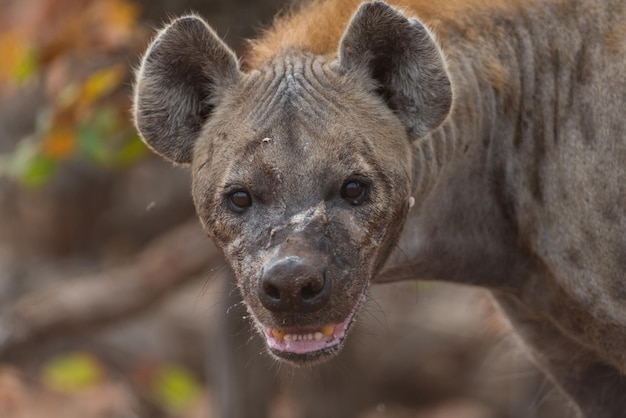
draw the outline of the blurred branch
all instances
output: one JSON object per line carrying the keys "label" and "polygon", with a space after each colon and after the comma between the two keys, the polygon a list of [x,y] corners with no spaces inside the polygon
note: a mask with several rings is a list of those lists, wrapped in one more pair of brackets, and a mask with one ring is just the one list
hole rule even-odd
{"label": "blurred branch", "polygon": [[10,357],[18,352],[50,339],[75,333],[81,330],[103,325],[141,311],[158,301],[174,288],[190,279],[207,267],[221,263],[221,255],[204,234],[200,225],[194,220],[177,227],[154,241],[130,263],[83,277],[71,279],[52,287],[28,294],[19,299],[0,314],[0,358]]}

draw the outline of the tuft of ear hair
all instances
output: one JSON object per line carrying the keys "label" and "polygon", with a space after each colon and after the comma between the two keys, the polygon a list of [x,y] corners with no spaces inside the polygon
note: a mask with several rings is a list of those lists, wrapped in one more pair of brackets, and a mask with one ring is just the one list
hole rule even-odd
{"label": "tuft of ear hair", "polygon": [[177,19],[163,29],[150,44],[143,58],[136,78],[133,113],[136,127],[145,143],[158,154],[175,163],[182,164],[191,164],[194,145],[206,121],[209,117],[223,90],[236,82],[240,78],[239,64],[235,54],[220,39],[204,20],[196,16],[186,16]]}
{"label": "tuft of ear hair", "polygon": [[439,126],[449,114],[452,103],[452,90],[442,52],[429,30],[416,19],[408,19],[403,13],[383,2],[376,1],[360,5],[349,23],[340,42],[338,54],[340,67],[345,72],[359,73],[374,80],[377,86],[377,91],[405,125],[409,138],[414,139],[422,137]]}

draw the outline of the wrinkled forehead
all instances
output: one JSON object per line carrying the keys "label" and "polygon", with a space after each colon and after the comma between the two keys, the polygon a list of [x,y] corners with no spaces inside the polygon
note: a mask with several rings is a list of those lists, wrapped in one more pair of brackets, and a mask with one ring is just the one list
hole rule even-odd
{"label": "wrinkled forehead", "polygon": [[323,137],[319,131],[334,129],[339,120],[345,120],[347,109],[345,93],[346,80],[342,80],[325,58],[301,53],[285,53],[266,63],[259,69],[248,74],[242,85],[240,100],[246,103],[245,115],[248,124],[260,130],[273,131],[275,135],[297,136],[294,130],[309,131],[315,136]]}
{"label": "wrinkled forehead", "polygon": [[356,129],[360,117],[354,108],[355,102],[349,98],[349,86],[324,58],[300,53],[282,55],[247,75],[237,93],[236,106],[238,114],[235,119],[245,126],[248,133],[246,138],[241,138],[237,145],[237,153],[244,158],[256,157],[271,162],[285,162],[303,169],[307,166],[314,165],[319,169],[320,161],[340,160],[350,165],[350,160],[360,160],[353,151],[355,146],[361,142],[361,133]]}
{"label": "wrinkled forehead", "polygon": [[196,167],[208,166],[201,164],[209,153],[211,182],[219,189],[238,184],[256,190],[262,195],[271,195],[286,190],[318,194],[337,188],[351,176],[359,176],[373,179],[395,172],[405,173],[408,169],[410,152],[405,130],[399,120],[378,96],[368,91],[361,81],[339,73],[328,59],[301,53],[284,54],[246,75],[219,107],[217,116],[208,125],[205,144],[195,151]]}

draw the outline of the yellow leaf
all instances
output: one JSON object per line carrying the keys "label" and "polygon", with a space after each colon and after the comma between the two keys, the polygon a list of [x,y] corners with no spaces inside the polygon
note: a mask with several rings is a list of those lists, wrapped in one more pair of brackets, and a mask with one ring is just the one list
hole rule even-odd
{"label": "yellow leaf", "polygon": [[127,71],[123,65],[117,65],[115,66],[97,71],[90,75],[84,83],[82,87],[82,92],[80,101],[84,105],[91,103],[109,93],[120,85]]}
{"label": "yellow leaf", "polygon": [[139,14],[139,11],[137,6],[124,0],[111,0],[109,1],[99,3],[103,10],[103,16],[107,24],[120,28],[125,29],[131,28],[135,23]]}
{"label": "yellow leaf", "polygon": [[79,352],[74,352],[54,358],[45,364],[41,375],[43,383],[49,388],[55,390],[63,392],[69,392],[89,388],[101,382],[104,374],[101,365],[96,358],[87,353]]}
{"label": "yellow leaf", "polygon": [[16,31],[9,31],[0,34],[0,81],[4,80],[12,82],[24,80],[33,72],[36,66],[36,61],[34,51],[27,41]]}
{"label": "yellow leaf", "polygon": [[128,40],[132,33],[136,28],[136,22],[139,15],[139,11],[138,7],[127,0],[109,0],[105,1],[94,2],[91,12],[91,16],[97,18],[99,36],[98,41],[102,43],[102,46],[115,48],[127,44]]}
{"label": "yellow leaf", "polygon": [[4,79],[6,80],[11,78],[21,59],[22,52],[21,41],[18,34],[14,31],[4,33],[0,33],[0,55],[2,59],[0,63],[0,79]]}
{"label": "yellow leaf", "polygon": [[57,159],[62,159],[67,157],[74,151],[76,143],[75,132],[68,128],[56,128],[44,139],[42,151],[45,155]]}
{"label": "yellow leaf", "polygon": [[166,365],[159,370],[154,381],[152,391],[153,395],[158,403],[169,411],[178,412],[186,410],[195,402],[199,395],[201,387],[196,378],[185,368],[175,365]]}

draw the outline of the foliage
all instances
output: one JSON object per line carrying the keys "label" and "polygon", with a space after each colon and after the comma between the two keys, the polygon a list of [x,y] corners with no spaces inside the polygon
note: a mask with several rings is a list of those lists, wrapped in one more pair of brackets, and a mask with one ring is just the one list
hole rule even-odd
{"label": "foliage", "polygon": [[[152,399],[154,403],[164,410],[174,414],[183,412],[191,408],[198,399],[203,389],[201,385],[193,374],[183,366],[171,363],[143,362],[136,368],[133,379],[142,392]],[[55,392],[67,394],[80,393],[102,384],[107,378],[106,367],[103,362],[91,353],[80,351],[74,351],[61,354],[47,360],[42,366],[40,374],[40,379],[44,387]]]}
{"label": "foliage", "polygon": [[138,8],[128,0],[87,1],[61,0],[9,0],[3,7],[3,13],[0,17],[0,94],[0,100],[11,100],[26,91],[41,90],[43,98],[35,110],[37,123],[33,132],[18,142],[11,153],[0,156],[0,175],[9,176],[28,186],[39,186],[45,184],[60,165],[72,159],[83,159],[106,167],[117,168],[131,164],[144,155],[145,150],[130,122],[129,90],[131,74],[128,55],[136,56],[145,39],[137,24]]}
{"label": "foliage", "polygon": [[72,352],[54,358],[48,361],[44,366],[41,373],[41,380],[47,388],[61,392],[70,392],[85,389],[101,382],[103,378],[103,370],[99,361],[89,353],[81,352]]}
{"label": "foliage", "polygon": [[183,411],[189,408],[198,397],[200,393],[201,388],[195,377],[186,369],[178,365],[170,364],[166,364],[159,369],[154,380],[152,387],[152,395],[159,405],[166,410],[174,413]]}
{"label": "foliage", "polygon": [[206,390],[192,373],[186,368],[178,364],[172,363],[160,363],[144,359],[135,365],[132,374],[132,379],[134,383],[146,397],[150,399],[163,410],[175,415],[178,415],[190,410],[198,401],[202,392]]}

